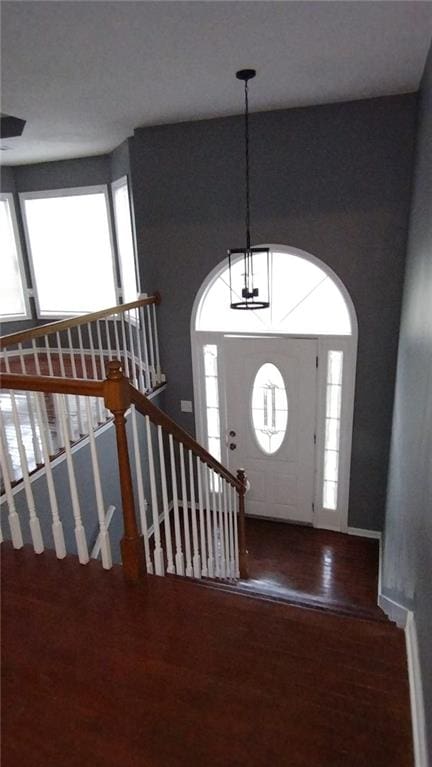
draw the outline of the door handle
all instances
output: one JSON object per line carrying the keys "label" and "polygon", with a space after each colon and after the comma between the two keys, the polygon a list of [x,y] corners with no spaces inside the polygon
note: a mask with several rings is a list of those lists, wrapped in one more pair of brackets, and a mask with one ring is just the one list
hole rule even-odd
{"label": "door handle", "polygon": [[229,449],[231,450],[235,450],[237,446],[235,443],[231,442],[229,445]]}

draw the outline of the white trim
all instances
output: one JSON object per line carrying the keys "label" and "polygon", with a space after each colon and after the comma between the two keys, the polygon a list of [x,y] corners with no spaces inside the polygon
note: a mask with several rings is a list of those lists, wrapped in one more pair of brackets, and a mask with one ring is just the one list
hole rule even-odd
{"label": "white trim", "polygon": [[424,705],[422,677],[414,612],[382,593],[381,570],[381,556],[380,558],[379,584],[378,595],[378,604],[390,619],[405,631],[405,637],[410,697],[410,704],[414,753],[414,761],[415,767],[428,767],[426,727]]}
{"label": "white trim", "polygon": [[375,539],[381,541],[382,537],[382,533],[379,531],[364,529],[353,527],[347,527],[346,532],[350,535],[368,538]]}
{"label": "white trim", "polygon": [[115,198],[115,192],[125,186],[127,187],[128,202],[132,240],[133,253],[135,272],[135,276],[137,296],[140,296],[140,283],[139,268],[137,254],[137,245],[135,229],[135,225],[132,206],[131,192],[128,175],[126,174],[111,182],[111,192],[113,219],[113,226],[112,228],[115,239],[120,280],[121,288],[120,286],[122,300],[125,304],[122,263],[119,245],[118,228],[116,213]]}
{"label": "white trim", "polygon": [[408,611],[407,616],[405,630],[410,695],[411,711],[415,767],[428,767],[426,727],[424,704],[422,678],[418,646],[415,616],[412,611]]}
{"label": "white trim", "polygon": [[[318,388],[317,397],[315,495],[314,499],[314,527],[345,532],[351,532],[348,523],[348,512],[356,370],[358,334],[358,322],[353,302],[347,289],[336,273],[325,263],[308,252],[299,249],[278,244],[265,244],[256,247],[267,247],[276,252],[284,252],[304,259],[316,265],[330,277],[339,289],[345,301],[350,317],[352,334],[335,336],[326,335],[288,334],[266,331],[262,333],[240,333],[235,335],[250,336],[288,338],[312,338],[318,342]],[[329,349],[344,351],[343,376],[343,388],[341,416],[340,457],[338,497],[338,510],[332,511],[322,508],[322,486],[325,428],[325,387],[327,354]],[[195,297],[191,315],[191,337],[195,426],[198,441],[206,444],[204,373],[202,349],[205,344],[215,344],[218,348],[219,394],[220,422],[224,423],[226,408],[226,393],[223,389],[224,373],[224,363],[222,351],[223,339],[230,332],[222,331],[201,331],[195,329],[198,312],[202,301],[212,283],[226,267],[226,258],[211,270],[201,285]],[[221,432],[221,451],[224,445]]]}
{"label": "white trim", "polygon": [[405,628],[407,623],[408,609],[401,605],[397,602],[385,595],[381,593],[378,598],[378,605],[386,614],[391,621],[397,624],[398,628]]}
{"label": "white trim", "polygon": [[17,257],[19,276],[20,274],[22,292],[24,303],[24,313],[20,314],[10,315],[0,317],[0,322],[3,323],[31,319],[31,312],[29,298],[32,291],[28,286],[24,263],[23,253],[21,246],[21,240],[18,228],[17,215],[15,203],[14,194],[3,192],[0,195],[0,200],[4,200],[8,203]]}
{"label": "white trim", "polygon": [[27,220],[25,206],[25,201],[33,199],[43,199],[60,197],[81,196],[86,196],[94,194],[104,194],[109,238],[110,244],[114,295],[116,302],[119,288],[117,274],[115,252],[113,237],[113,224],[111,216],[109,193],[109,189],[107,184],[77,187],[49,190],[41,190],[30,192],[19,192],[20,206],[32,284],[37,318],[40,319],[66,318],[79,316],[83,311],[65,313],[51,312],[41,312],[38,295],[36,275],[34,268],[31,241],[27,224]]}

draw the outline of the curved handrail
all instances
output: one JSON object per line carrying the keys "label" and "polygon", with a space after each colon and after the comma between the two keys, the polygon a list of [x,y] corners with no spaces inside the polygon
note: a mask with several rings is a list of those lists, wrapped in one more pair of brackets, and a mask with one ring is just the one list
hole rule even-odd
{"label": "curved handrail", "polygon": [[212,469],[222,477],[240,492],[244,492],[245,488],[244,484],[219,462],[188,433],[144,395],[133,386],[129,384],[131,401],[142,415],[147,415],[154,424],[160,426],[186,448],[190,450]]}
{"label": "curved handrail", "polygon": [[155,293],[154,295],[131,302],[125,304],[121,304],[98,311],[69,318],[42,325],[0,337],[0,349],[4,349],[11,345],[41,337],[45,335],[70,329],[81,325],[128,311],[142,306],[154,304],[160,304],[161,298],[159,293]]}

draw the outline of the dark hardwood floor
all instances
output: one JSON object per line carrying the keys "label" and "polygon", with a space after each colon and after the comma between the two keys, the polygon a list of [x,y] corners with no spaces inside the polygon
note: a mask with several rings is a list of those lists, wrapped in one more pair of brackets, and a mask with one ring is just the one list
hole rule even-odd
{"label": "dark hardwood floor", "polygon": [[248,581],[243,581],[238,585],[242,591],[254,591],[273,598],[380,620],[387,620],[377,603],[379,556],[379,544],[377,540],[317,529],[305,526],[269,521],[247,517],[246,526],[250,577]]}
{"label": "dark hardwood floor", "polygon": [[128,588],[118,567],[107,573],[96,562],[81,567],[74,556],[58,562],[50,551],[36,556],[28,548],[18,551],[2,544],[3,591],[3,763],[9,767],[269,767],[412,767],[412,746],[404,634],[391,623],[332,614],[200,587],[198,583],[172,578],[148,577],[143,585]]}

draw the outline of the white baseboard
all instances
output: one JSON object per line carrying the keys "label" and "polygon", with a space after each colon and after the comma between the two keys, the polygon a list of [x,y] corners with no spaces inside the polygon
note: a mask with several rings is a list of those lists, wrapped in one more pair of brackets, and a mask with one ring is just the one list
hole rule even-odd
{"label": "white baseboard", "polygon": [[356,528],[357,527],[347,527],[346,532],[350,535],[375,539],[381,540],[382,534],[380,531]]}
{"label": "white baseboard", "polygon": [[414,759],[415,767],[428,767],[426,732],[422,679],[418,648],[416,627],[414,613],[411,611],[407,611],[405,631],[409,681],[411,710],[414,751]]}
{"label": "white baseboard", "polygon": [[414,750],[414,761],[415,767],[428,767],[425,719],[421,670],[418,649],[417,637],[414,613],[410,610],[382,593],[382,546],[380,541],[379,573],[378,586],[378,604],[392,621],[405,630],[405,636],[410,694],[410,703]]}
{"label": "white baseboard", "polygon": [[405,629],[409,612],[408,609],[401,605],[397,602],[379,592],[378,599],[378,606],[384,611],[391,621],[395,622],[399,628]]}

